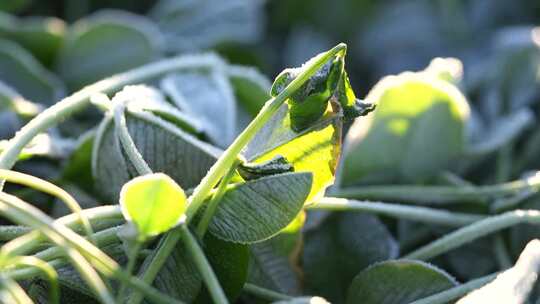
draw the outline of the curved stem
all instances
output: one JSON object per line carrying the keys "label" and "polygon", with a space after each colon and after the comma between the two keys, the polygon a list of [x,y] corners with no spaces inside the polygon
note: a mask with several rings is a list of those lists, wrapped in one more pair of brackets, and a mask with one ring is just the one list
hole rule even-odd
{"label": "curved stem", "polygon": [[445,304],[457,299],[472,291],[477,289],[487,284],[492,281],[497,277],[498,273],[494,273],[468,282],[447,290],[410,303],[411,304]]}
{"label": "curved stem", "polygon": [[30,175],[8,170],[0,169],[0,180],[5,180],[9,182],[20,184],[43,192],[55,196],[65,203],[70,210],[79,217],[79,219],[87,235],[92,242],[94,242],[93,237],[93,230],[88,218],[86,218],[82,212],[82,209],[76,200],[67,192],[61,188],[53,184],[39,178]]}
{"label": "curved stem", "polygon": [[5,149],[0,155],[0,168],[7,169],[11,168],[15,163],[19,154],[26,145],[39,133],[44,131],[77,112],[82,110],[89,104],[89,100],[92,95],[103,92],[110,93],[116,91],[126,85],[144,81],[176,70],[209,67],[220,63],[216,56],[206,54],[207,55],[179,56],[146,65],[105,79],[86,87],[72,95],[64,99],[42,112],[21,129],[9,142]]}
{"label": "curved stem", "polygon": [[510,182],[486,186],[465,187],[443,186],[427,186],[405,185],[385,185],[354,187],[336,189],[330,192],[331,195],[340,197],[349,198],[373,200],[391,200],[406,201],[414,203],[439,204],[468,201],[475,202],[481,202],[486,199],[490,199],[517,194],[525,190],[536,192],[540,191],[540,174],[535,174],[534,176]]}
{"label": "curved stem", "polygon": [[471,224],[485,218],[485,216],[445,211],[431,208],[376,202],[359,201],[340,198],[324,197],[306,209],[317,210],[344,211],[354,211],[378,214],[397,218],[404,219],[453,227],[459,227]]}
{"label": "curved stem", "polygon": [[218,304],[227,304],[228,302],[227,298],[217,278],[203,252],[194,236],[191,233],[186,225],[183,225],[180,229],[182,237],[186,245],[186,248],[190,251],[195,264],[204,280],[207,287],[214,302]]}
{"label": "curved stem", "polygon": [[[34,230],[3,245],[1,252],[5,252],[14,255],[23,255],[34,252],[45,239],[41,234]],[[119,206],[115,206],[104,206],[88,209],[82,211],[91,222],[94,221],[100,222],[108,220],[124,220]],[[74,230],[80,228],[80,223],[76,214],[70,214],[54,221],[55,224],[64,226]]]}
{"label": "curved stem", "polygon": [[114,120],[117,133],[121,144],[128,158],[134,166],[139,175],[153,174],[152,170],[143,158],[132,139],[127,126],[125,115],[125,105],[121,103],[117,103],[114,108]]}
{"label": "curved stem", "polygon": [[[98,248],[76,233],[64,226],[60,225],[55,225],[53,220],[41,211],[33,206],[13,196],[0,192],[0,211],[14,220],[22,222],[37,229],[58,245],[63,248],[69,249],[74,261],[78,263],[74,266],[81,265],[86,257],[98,271],[108,276],[112,276],[121,281],[126,281],[131,286],[144,293],[150,299],[158,303],[182,303],[161,293],[152,287],[138,279],[125,273],[116,262]],[[88,267],[82,270],[83,275],[84,274],[93,272],[93,267]],[[112,298],[104,302],[114,301]],[[84,257],[79,254],[79,252],[83,253]]]}
{"label": "curved stem", "polygon": [[428,260],[474,240],[492,233],[515,225],[524,223],[535,224],[540,224],[540,211],[536,210],[515,210],[499,215],[489,217],[485,219],[464,227],[442,237],[404,256],[403,258],[410,259]]}
{"label": "curved stem", "polygon": [[13,258],[10,262],[15,265],[26,265],[39,270],[47,277],[49,284],[49,303],[56,304],[60,303],[59,291],[58,276],[57,272],[51,265],[44,261],[38,258],[31,256],[21,256]]}

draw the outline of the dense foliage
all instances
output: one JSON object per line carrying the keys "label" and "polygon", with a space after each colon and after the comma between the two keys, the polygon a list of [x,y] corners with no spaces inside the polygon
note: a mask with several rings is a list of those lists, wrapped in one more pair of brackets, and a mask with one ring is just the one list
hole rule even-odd
{"label": "dense foliage", "polygon": [[161,0],[147,1],[69,0],[1,0],[0,11],[0,303],[311,303],[422,304],[445,303],[540,303],[540,286],[536,281],[540,265],[540,174],[540,131],[538,123],[540,92],[540,27],[540,5],[533,1],[398,1],[240,0]]}

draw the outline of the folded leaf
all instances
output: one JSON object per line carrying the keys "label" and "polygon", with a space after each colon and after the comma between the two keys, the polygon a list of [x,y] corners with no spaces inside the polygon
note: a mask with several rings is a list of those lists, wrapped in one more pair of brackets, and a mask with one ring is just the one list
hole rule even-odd
{"label": "folded leaf", "polygon": [[[154,172],[162,172],[170,176],[184,189],[195,187],[216,160],[219,153],[217,149],[197,139],[173,125],[147,112],[136,112],[128,109],[125,113],[128,130],[139,152]],[[117,137],[114,124],[111,118],[105,118],[102,122],[97,134],[92,155],[92,170],[96,187],[104,197],[116,201],[121,187],[134,176],[138,176],[128,159],[124,156],[121,145]]]}
{"label": "folded leaf", "polygon": [[237,106],[234,94],[228,79],[220,72],[220,68],[209,72],[201,71],[194,71],[172,74],[163,79],[161,83],[161,87],[177,106],[189,116],[195,117],[202,122],[202,128],[212,142],[222,147],[227,147],[234,139],[236,134]]}
{"label": "folded leaf", "polygon": [[315,123],[309,128],[299,133],[292,130],[290,126],[290,118],[287,105],[283,105],[274,116],[256,135],[243,152],[244,156],[251,162],[260,163],[268,161],[279,155],[283,156],[294,168],[296,172],[311,172],[313,176],[313,184],[306,203],[309,203],[323,194],[326,188],[333,183],[341,148],[341,140],[342,120],[340,115],[331,113],[326,114],[321,120]]}

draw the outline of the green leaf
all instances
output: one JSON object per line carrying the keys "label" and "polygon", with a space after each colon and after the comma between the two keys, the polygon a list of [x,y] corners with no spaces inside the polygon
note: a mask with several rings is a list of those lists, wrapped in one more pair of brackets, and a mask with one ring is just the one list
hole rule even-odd
{"label": "green leaf", "polygon": [[285,173],[266,177],[240,184],[234,185],[228,189],[221,200],[209,226],[209,231],[221,239],[237,243],[251,243],[263,241],[275,235],[289,224],[301,210],[311,188],[312,178],[311,173]]}
{"label": "green leaf", "polygon": [[56,70],[66,82],[71,90],[75,90],[108,76],[140,66],[159,58],[162,37],[159,31],[152,22],[143,17],[126,12],[110,10],[99,12],[79,21],[72,26],[66,36],[66,40],[58,59]]}
{"label": "green leaf", "polygon": [[420,73],[407,72],[396,76],[385,77],[371,90],[366,99],[370,103],[377,104],[377,110],[366,119],[357,119],[346,136],[341,184],[346,185],[356,184],[360,182],[387,182],[422,181],[449,167],[452,161],[461,155],[465,147],[465,127],[469,114],[469,109],[466,99],[455,86],[437,78]]}
{"label": "green leaf", "polygon": [[263,16],[263,7],[264,1],[256,0],[231,0],[227,1],[213,0],[204,1],[172,0],[160,0],[149,14],[158,24],[165,37],[167,51],[176,53],[211,48],[225,42],[250,43],[258,40],[262,33],[261,20]]}
{"label": "green leaf", "polygon": [[93,191],[92,164],[91,166],[92,153],[96,132],[93,130],[82,135],[79,139],[76,147],[67,160],[62,171],[62,179],[75,183],[76,185],[89,192]]}
{"label": "green leaf", "polygon": [[299,275],[293,268],[288,258],[285,256],[277,254],[275,248],[267,241],[255,244],[251,246],[251,254],[249,272],[249,281],[261,286],[280,292],[288,294],[297,295],[301,294],[302,289]]}
{"label": "green leaf", "polygon": [[[154,287],[167,294],[188,303],[212,303],[209,295],[204,285],[201,277],[191,255],[181,242],[176,245],[174,250],[158,273],[154,283]],[[228,242],[219,239],[207,233],[204,240],[204,251],[216,275],[228,298],[233,302],[241,292],[246,279],[249,260],[249,254],[247,246]],[[141,267],[139,274],[144,273],[148,266],[149,259],[145,259],[145,263]]]}
{"label": "green leaf", "polygon": [[303,210],[287,227],[281,230],[279,234],[270,239],[250,246],[251,252],[249,281],[261,286],[290,295],[300,295],[302,291],[300,276],[301,276],[299,263],[303,242],[302,228],[305,220],[305,213]]}
{"label": "green leaf", "polygon": [[168,231],[181,222],[187,208],[187,200],[183,189],[173,180],[165,174],[161,173],[156,173],[137,177],[125,184],[122,188],[120,195],[120,203],[124,217],[136,225],[139,238],[143,240]]}
{"label": "green leaf", "polygon": [[[154,172],[162,172],[170,176],[185,190],[196,186],[216,160],[219,153],[217,149],[199,140],[178,128],[178,127],[159,118],[150,113],[128,108],[125,113],[128,130],[138,150]],[[118,194],[122,185],[138,174],[134,170],[133,166],[125,156],[115,130],[114,123],[111,118],[104,118],[97,133],[92,156],[92,170],[96,188],[106,198],[114,201],[118,199]]]}
{"label": "green leaf", "polygon": [[66,24],[60,19],[52,17],[33,17],[18,18],[0,12],[0,37],[8,39],[16,42],[28,50],[45,66],[51,66],[56,57],[63,42]]}
{"label": "green leaf", "polygon": [[0,39],[0,79],[6,84],[18,92],[22,92],[23,96],[29,100],[35,102],[51,105],[63,97],[65,92],[64,85],[54,75],[49,72],[24,49],[15,43],[5,40]]}
{"label": "green leaf", "polygon": [[235,94],[236,98],[241,106],[250,114],[254,116],[258,113],[266,101],[271,97],[269,93],[270,92],[271,84],[267,77],[254,68],[235,65],[228,65],[227,72]]}
{"label": "green leaf", "polygon": [[310,294],[317,294],[337,303],[343,303],[346,297],[347,288],[357,273],[374,263],[398,257],[398,245],[385,226],[374,216],[356,213],[332,214],[317,229],[306,231],[303,254],[303,265],[306,288]]}
{"label": "green leaf", "polygon": [[189,116],[195,117],[202,122],[202,129],[208,136],[211,141],[221,147],[227,147],[234,139],[236,134],[237,108],[235,97],[232,89],[228,80],[218,68],[207,72],[203,71],[194,71],[172,74],[164,78],[161,83],[162,90],[171,97],[172,101]]}
{"label": "green leaf", "polygon": [[244,156],[251,162],[260,163],[268,161],[279,155],[283,156],[289,163],[293,165],[296,172],[311,172],[313,176],[313,184],[306,203],[310,203],[319,196],[323,195],[326,188],[333,184],[336,169],[341,149],[341,140],[342,120],[340,115],[328,113],[319,121],[315,123],[309,128],[299,133],[292,130],[290,126],[290,118],[287,105],[283,105],[274,116],[255,136],[243,152]]}
{"label": "green leaf", "polygon": [[348,291],[347,303],[352,304],[360,303],[367,304],[397,304],[408,303],[451,288],[458,284],[449,274],[429,264],[420,261],[394,260],[379,263],[371,266],[357,275],[354,279]]}
{"label": "green leaf", "polygon": [[[202,288],[202,279],[199,274],[198,270],[191,257],[189,251],[182,242],[179,242],[158,273],[152,285],[162,292],[187,303],[192,303],[196,299]],[[139,276],[146,272],[151,259],[146,258],[139,271]]]}

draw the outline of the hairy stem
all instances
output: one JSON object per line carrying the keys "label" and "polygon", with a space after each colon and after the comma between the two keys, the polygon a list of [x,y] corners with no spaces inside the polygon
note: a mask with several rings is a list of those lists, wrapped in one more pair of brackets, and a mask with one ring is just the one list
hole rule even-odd
{"label": "hairy stem", "polygon": [[208,205],[206,210],[205,210],[202,218],[198,224],[196,231],[196,234],[199,239],[202,240],[210,223],[213,216],[214,215],[219,203],[223,197],[226,191],[227,186],[230,180],[234,175],[236,169],[236,165],[233,165],[228,172],[222,179],[217,190],[213,195]]}
{"label": "hairy stem", "polygon": [[124,115],[125,108],[124,104],[118,103],[114,108],[114,119],[116,130],[122,146],[128,158],[134,166],[137,171],[140,175],[152,174],[153,173],[151,169],[142,156],[138,150],[129,133],[126,122],[125,113]]}
{"label": "hairy stem", "polygon": [[370,213],[388,216],[398,218],[453,227],[459,227],[471,224],[485,218],[485,216],[445,211],[431,208],[376,202],[371,202],[351,200],[341,198],[325,197],[308,207],[308,209],[315,210],[348,211],[354,211]]}
{"label": "hairy stem", "polygon": [[486,199],[490,199],[517,194],[525,190],[536,192],[540,189],[540,174],[535,174],[534,176],[510,182],[486,186],[463,187],[445,186],[427,186],[405,185],[385,185],[354,187],[336,189],[329,194],[340,197],[349,198],[373,200],[383,200],[405,201],[417,204],[443,204],[468,201],[473,202],[482,202]]}
{"label": "hairy stem", "polygon": [[217,278],[203,252],[196,240],[189,230],[185,225],[180,228],[182,238],[186,245],[186,247],[190,252],[195,264],[204,280],[207,287],[214,302],[218,304],[227,304],[228,302],[227,298]]}
{"label": "hairy stem", "polygon": [[[138,255],[142,247],[143,243],[144,242],[138,241],[136,241],[136,242],[133,246],[129,251],[128,256],[128,263],[126,268],[126,272],[129,276],[133,274]],[[127,284],[126,282],[122,282],[117,296],[117,303],[122,303],[125,296],[125,293],[127,288]]]}
{"label": "hairy stem", "polygon": [[404,258],[411,259],[427,260],[433,258],[474,240],[492,233],[515,225],[524,223],[533,224],[540,224],[540,211],[536,210],[515,210],[498,215],[489,217],[465,227],[461,228],[406,255]]}
{"label": "hairy stem", "polygon": [[76,200],[71,195],[61,188],[53,184],[39,178],[30,175],[8,170],[0,169],[0,180],[5,180],[10,182],[27,186],[54,196],[63,201],[70,210],[79,217],[79,219],[87,235],[92,242],[94,242],[93,237],[93,230],[89,221],[82,212],[82,209]]}

